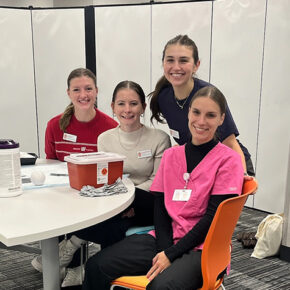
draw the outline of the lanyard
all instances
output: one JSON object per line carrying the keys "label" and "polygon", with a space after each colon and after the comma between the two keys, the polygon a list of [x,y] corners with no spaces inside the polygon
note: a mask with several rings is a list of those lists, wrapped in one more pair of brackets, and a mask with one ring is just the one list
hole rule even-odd
{"label": "lanyard", "polygon": [[186,173],[183,174],[183,179],[185,180],[185,184],[184,189],[187,189],[188,182],[190,177],[190,174],[186,172]]}

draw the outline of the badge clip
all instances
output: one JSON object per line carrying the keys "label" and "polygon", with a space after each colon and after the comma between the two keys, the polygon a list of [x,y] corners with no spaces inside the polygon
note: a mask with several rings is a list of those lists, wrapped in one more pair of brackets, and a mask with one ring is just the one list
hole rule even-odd
{"label": "badge clip", "polygon": [[185,184],[184,189],[187,189],[188,182],[190,177],[190,174],[186,172],[186,173],[183,174],[183,179],[185,180]]}

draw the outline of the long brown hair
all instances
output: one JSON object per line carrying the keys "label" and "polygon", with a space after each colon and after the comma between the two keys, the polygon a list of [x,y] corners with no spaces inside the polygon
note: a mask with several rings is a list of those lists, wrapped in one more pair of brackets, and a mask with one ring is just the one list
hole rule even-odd
{"label": "long brown hair", "polygon": [[[96,85],[96,77],[92,71],[88,69],[84,68],[76,68],[78,69],[74,69],[69,75],[67,79],[67,84],[68,90],[70,87],[70,83],[72,79],[84,76],[88,77],[92,79],[95,85]],[[62,116],[59,121],[59,125],[61,130],[65,132],[67,128],[74,113],[74,107],[72,103],[70,103],[66,108]]]}
{"label": "long brown hair", "polygon": [[[153,92],[152,92],[147,96],[151,99],[150,102],[150,109],[152,113],[150,120],[152,124],[154,118],[157,122],[164,123],[165,123],[158,103],[158,96],[161,90],[165,87],[171,84],[169,82],[164,76],[164,74],[158,81]],[[164,61],[165,53],[167,48],[171,45],[178,44],[184,46],[186,46],[192,49],[192,54],[194,61],[195,64],[197,64],[199,60],[198,49],[194,41],[191,39],[186,35],[178,35],[172,39],[167,42],[163,50],[162,58],[162,62]]]}

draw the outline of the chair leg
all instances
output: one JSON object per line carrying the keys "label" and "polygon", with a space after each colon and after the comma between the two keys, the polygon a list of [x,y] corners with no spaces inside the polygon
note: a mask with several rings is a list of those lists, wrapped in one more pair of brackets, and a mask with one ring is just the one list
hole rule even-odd
{"label": "chair leg", "polygon": [[81,246],[80,251],[80,269],[81,267],[80,274],[80,281],[83,281],[82,267],[83,267],[84,262],[83,258],[84,260],[84,248],[85,244]]}
{"label": "chair leg", "polygon": [[82,272],[82,267],[84,267],[87,260],[88,260],[89,254],[89,242],[87,241],[81,246],[80,253],[80,266],[81,270],[80,271],[80,277],[82,282],[84,279],[83,270]]}
{"label": "chair leg", "polygon": [[89,243],[88,241],[85,245],[85,261],[87,261],[89,257]]}
{"label": "chair leg", "polygon": [[112,290],[116,287],[122,288],[130,290],[135,290],[133,289],[122,286],[118,285],[111,285],[110,290]]}

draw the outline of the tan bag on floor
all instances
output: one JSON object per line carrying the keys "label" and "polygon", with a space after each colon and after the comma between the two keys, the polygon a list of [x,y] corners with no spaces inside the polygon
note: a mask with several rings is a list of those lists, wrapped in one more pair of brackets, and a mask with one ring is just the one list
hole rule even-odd
{"label": "tan bag on floor", "polygon": [[257,242],[251,257],[254,257],[260,259],[271,256],[278,255],[282,239],[283,218],[283,214],[272,214],[265,217],[259,225],[257,232],[255,236],[257,238]]}

